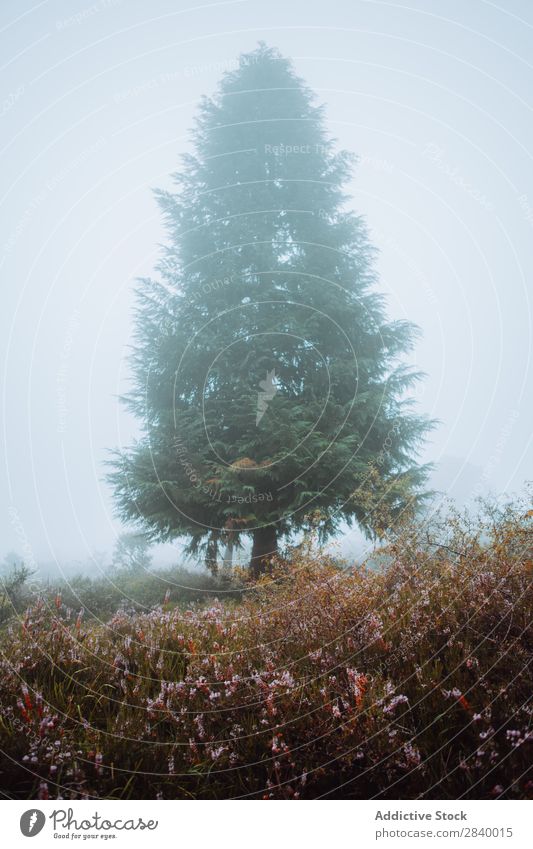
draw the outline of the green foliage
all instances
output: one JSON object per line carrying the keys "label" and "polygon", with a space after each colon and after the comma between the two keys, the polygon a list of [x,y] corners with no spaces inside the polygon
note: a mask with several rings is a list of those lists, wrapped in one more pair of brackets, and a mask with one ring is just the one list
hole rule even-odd
{"label": "green foliage", "polygon": [[[0,577],[0,624],[4,623],[14,615],[21,612],[28,603],[30,596],[27,586],[27,580],[34,573],[20,561],[19,565],[12,565],[10,571]],[[12,563],[6,557],[6,562]]]}
{"label": "green foliage", "polygon": [[105,622],[120,609],[133,613],[150,611],[163,603],[173,605],[184,605],[194,602],[201,602],[219,596],[230,599],[240,599],[242,590],[237,579],[225,574],[214,577],[204,572],[191,571],[179,566],[145,571],[127,569],[110,571],[98,577],[92,577],[82,572],[69,578],[49,579],[45,581],[36,581],[29,587],[27,581],[33,573],[22,564],[0,579],[0,626],[19,619],[28,606],[41,597],[49,607],[54,607],[57,603],[73,617],[81,611],[85,620],[92,619]]}
{"label": "green foliage", "polygon": [[100,619],[105,621],[120,609],[125,609],[131,612],[148,611],[158,606],[166,599],[166,603],[182,605],[194,602],[201,602],[220,594],[238,598],[240,594],[235,583],[223,578],[216,579],[205,573],[189,571],[180,567],[143,572],[133,571],[122,571],[97,578],[79,575],[69,580],[53,582],[43,589],[45,596],[49,599],[59,596],[64,607],[75,612],[82,610],[85,617]]}
{"label": "green foliage", "polygon": [[345,188],[354,158],[336,150],[311,92],[277,51],[263,46],[241,58],[238,70],[225,74],[215,97],[202,100],[193,135],[194,151],[184,157],[174,193],[157,193],[170,237],[155,279],[139,282],[134,361],[135,388],[125,401],[143,424],[144,437],[130,449],[115,455],[111,477],[120,514],[162,540],[187,535],[193,552],[203,548],[213,557],[213,547],[252,534],[260,549],[306,526],[308,513],[320,510],[322,538],[334,534],[342,521],[357,522],[369,533],[418,502],[426,470],[415,463],[415,451],[429,424],[411,411],[407,392],[420,375],[400,363],[417,333],[412,323],[386,320],[383,298],[375,291],[374,255],[362,219],[346,208]]}

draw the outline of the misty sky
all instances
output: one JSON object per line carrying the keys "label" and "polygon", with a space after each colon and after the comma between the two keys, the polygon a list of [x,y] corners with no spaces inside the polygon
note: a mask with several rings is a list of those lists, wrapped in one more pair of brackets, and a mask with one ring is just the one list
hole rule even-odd
{"label": "misty sky", "polygon": [[35,560],[87,559],[95,549],[110,549],[121,527],[114,517],[103,464],[108,448],[130,443],[138,428],[116,399],[128,386],[127,352],[131,339],[134,278],[151,274],[165,236],[152,188],[171,188],[170,176],[190,144],[189,131],[199,97],[213,92],[224,69],[235,67],[237,56],[263,40],[285,52],[325,106],[327,125],[340,145],[361,157],[351,187],[353,208],[365,215],[373,243],[379,248],[380,289],[388,294],[388,317],[413,319],[424,331],[411,361],[428,374],[418,394],[420,410],[441,420],[422,457],[438,463],[437,482],[462,499],[471,492],[520,490],[533,477],[531,363],[531,283],[533,267],[533,178],[531,136],[533,97],[533,6],[524,0],[495,3],[478,0],[412,0],[408,3],[366,0],[197,2],[174,0],[52,0],[41,2],[6,0],[0,6],[1,287],[0,332],[3,461],[0,494],[0,556],[12,548]]}

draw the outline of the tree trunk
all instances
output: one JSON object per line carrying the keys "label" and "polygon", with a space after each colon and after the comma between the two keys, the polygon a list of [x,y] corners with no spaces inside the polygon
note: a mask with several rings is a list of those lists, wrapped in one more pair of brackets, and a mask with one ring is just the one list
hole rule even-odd
{"label": "tree trunk", "polygon": [[205,562],[207,567],[215,577],[218,573],[218,536],[217,532],[211,532],[211,533],[208,539]]}
{"label": "tree trunk", "polygon": [[253,532],[253,543],[250,564],[250,570],[252,575],[256,578],[267,571],[270,564],[270,558],[277,554],[277,531],[275,525],[269,525],[264,527],[258,528]]}
{"label": "tree trunk", "polygon": [[232,539],[230,538],[227,543],[224,555],[223,556],[223,568],[227,571],[231,572],[233,565],[233,552],[234,544]]}

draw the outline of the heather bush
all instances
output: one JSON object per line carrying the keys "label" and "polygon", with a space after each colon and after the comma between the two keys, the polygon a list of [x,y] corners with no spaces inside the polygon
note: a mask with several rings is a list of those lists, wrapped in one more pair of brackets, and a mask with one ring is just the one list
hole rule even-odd
{"label": "heather bush", "polygon": [[285,560],[278,560],[259,584],[247,584],[241,598],[191,604],[187,610],[162,598],[158,608],[144,612],[120,610],[104,626],[66,606],[62,597],[36,599],[21,620],[13,621],[2,636],[0,749],[4,752],[0,782],[4,793],[16,797],[103,798],[522,798],[533,794],[528,769],[531,762],[531,578],[533,561],[532,512],[521,503],[488,509],[482,521],[449,513],[431,523],[421,522],[400,529],[381,548],[382,569],[344,566],[306,541]]}

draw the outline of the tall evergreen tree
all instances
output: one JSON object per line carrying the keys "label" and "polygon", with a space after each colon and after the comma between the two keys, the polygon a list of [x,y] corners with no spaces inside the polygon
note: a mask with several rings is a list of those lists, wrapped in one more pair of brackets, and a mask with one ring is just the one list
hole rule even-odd
{"label": "tall evergreen tree", "polygon": [[202,99],[193,135],[194,152],[184,156],[174,193],[157,192],[170,238],[158,268],[158,279],[139,281],[134,354],[134,390],[125,400],[143,423],[144,437],[127,451],[115,454],[111,476],[121,517],[138,523],[160,541],[186,535],[192,553],[203,548],[211,565],[216,565],[222,544],[232,548],[245,535],[253,538],[251,566],[258,573],[277,547],[277,540],[305,527],[310,515],[317,517],[323,539],[335,532],[342,521],[356,522],[368,533],[395,520],[408,504],[418,501],[426,470],[413,459],[429,423],[412,412],[406,391],[419,376],[398,360],[411,346],[416,330],[410,322],[387,322],[382,296],[374,290],[373,252],[362,219],[346,208],[345,184],[351,174],[352,156],[336,151],[313,95],[280,52],[262,45],[241,57],[238,69],[225,74],[214,98]]}

